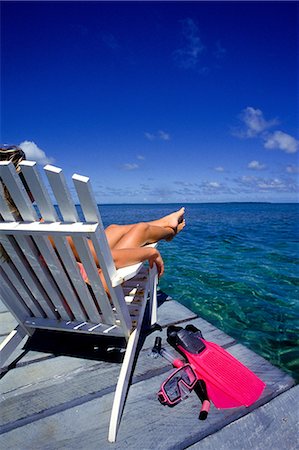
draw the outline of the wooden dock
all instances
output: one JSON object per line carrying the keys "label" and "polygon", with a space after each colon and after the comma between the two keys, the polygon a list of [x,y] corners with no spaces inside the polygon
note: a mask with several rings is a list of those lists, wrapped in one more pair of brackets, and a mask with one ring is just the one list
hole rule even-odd
{"label": "wooden dock", "polygon": [[[193,450],[235,449],[239,450],[298,449],[298,403],[299,391],[291,377],[204,320],[198,317],[188,309],[160,293],[161,304],[158,310],[158,322],[164,328],[162,332],[156,331],[146,337],[138,357],[116,444],[107,443],[108,427],[114,391],[120,367],[118,363],[65,356],[55,356],[50,353],[30,351],[0,379],[1,390],[0,421],[0,445],[2,449],[25,450],[87,449],[92,450],[118,449],[141,450],[159,449],[164,450],[189,448]],[[267,386],[261,398],[252,407],[223,410],[218,410],[212,406],[207,421],[198,421],[199,401],[194,393],[174,408],[163,407],[157,400],[156,393],[172,367],[162,358],[151,358],[151,351],[156,335],[161,336],[166,345],[166,327],[171,324],[185,324],[192,323],[202,330],[204,337],[223,346],[264,380]],[[14,328],[14,319],[0,303],[0,341]]]}

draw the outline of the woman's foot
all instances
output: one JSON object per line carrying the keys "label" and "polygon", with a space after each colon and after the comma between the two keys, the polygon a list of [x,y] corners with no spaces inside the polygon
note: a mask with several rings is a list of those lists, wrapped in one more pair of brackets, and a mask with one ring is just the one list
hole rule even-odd
{"label": "woman's foot", "polygon": [[184,218],[185,208],[183,207],[179,209],[179,210],[172,213],[166,216],[165,216],[158,221],[160,226],[173,228],[172,229],[176,232],[177,232],[177,228],[179,224],[181,224],[184,220]]}
{"label": "woman's foot", "polygon": [[[175,229],[171,228],[171,234],[165,240],[169,242],[170,241],[185,227],[186,223],[185,219],[182,219],[182,220],[177,226]],[[168,228],[170,228],[169,226]]]}
{"label": "woman's foot", "polygon": [[185,227],[186,223],[185,219],[183,219],[182,222],[179,223],[177,227],[177,234]]}

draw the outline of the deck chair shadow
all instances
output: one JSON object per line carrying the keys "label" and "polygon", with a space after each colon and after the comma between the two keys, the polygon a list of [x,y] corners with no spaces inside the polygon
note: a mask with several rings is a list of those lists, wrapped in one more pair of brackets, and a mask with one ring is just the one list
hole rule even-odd
{"label": "deck chair shadow", "polygon": [[[0,297],[2,301],[18,322],[18,326],[10,333],[0,346],[0,368],[4,367],[5,363],[26,336],[32,336],[36,329],[55,330],[80,334],[109,336],[126,340],[126,349],[117,384],[112,409],[108,437],[109,442],[115,442],[128,390],[146,308],[148,304],[150,312],[148,320],[152,326],[157,322],[157,270],[140,264],[116,270],[104,230],[101,218],[91,187],[89,178],[75,174],[72,178],[84,218],[83,222],[78,215],[78,210],[73,201],[61,169],[50,165],[44,167],[49,184],[47,188],[34,161],[23,161],[21,165],[23,174],[35,200],[36,208],[32,203],[12,163],[8,162],[0,162],[0,176],[21,215],[21,220],[16,221],[9,209],[1,192],[0,199],[0,242],[7,255],[0,263]],[[93,243],[109,292],[108,296],[98,274],[98,270],[89,248],[88,239]],[[89,280],[89,287],[84,281],[67,238],[71,237]],[[59,213],[53,205],[51,198],[55,198]],[[49,235],[55,244],[55,250],[49,239]],[[40,216],[45,220],[40,222]]]}

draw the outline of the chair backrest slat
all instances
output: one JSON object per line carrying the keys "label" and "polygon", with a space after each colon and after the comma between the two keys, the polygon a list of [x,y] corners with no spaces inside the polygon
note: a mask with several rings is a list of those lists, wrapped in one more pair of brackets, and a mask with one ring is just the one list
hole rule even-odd
{"label": "chair backrest slat", "polygon": [[[37,276],[39,280],[46,292],[49,298],[54,305],[55,309],[64,320],[68,320],[72,319],[72,314],[71,314],[63,296],[57,288],[56,280],[51,275],[49,271],[49,267],[46,263],[43,257],[41,252],[37,248],[31,239],[24,236],[16,236],[16,240],[19,245],[22,249],[32,269]],[[35,237],[36,241],[39,242],[39,239],[46,242],[46,238],[41,238]]]}
{"label": "chair backrest slat", "polygon": [[53,192],[55,196],[58,206],[65,222],[79,222],[78,214],[72,199],[64,177],[61,169],[47,164],[44,168]]}
{"label": "chair backrest slat", "polygon": [[[13,283],[11,279],[7,276],[7,272],[3,266],[8,266],[6,262],[0,267],[1,279],[0,290],[3,289],[3,291],[9,292],[9,295],[3,295],[2,299],[6,304],[14,313],[18,317],[24,320],[33,313],[31,311],[24,302],[22,298]],[[40,312],[38,317],[41,317]]]}
{"label": "chair backrest slat", "polygon": [[89,178],[74,174],[72,178],[80,203],[86,222],[96,222],[99,224],[99,228],[100,238],[99,243],[100,247],[99,258],[103,258],[100,261],[101,266],[106,266],[110,278],[112,279],[116,274],[116,270],[104,229],[102,221],[92,190]]}
{"label": "chair backrest slat", "polygon": [[111,305],[102,283],[99,275],[98,270],[89,248],[86,238],[77,237],[73,237],[73,241],[76,249],[78,253],[87,275],[90,284],[94,293],[96,299],[101,309],[104,319],[105,323],[110,324],[115,324],[115,314],[113,313]]}
{"label": "chair backrest slat", "polygon": [[[126,335],[131,328],[132,324],[130,315],[126,304],[124,300],[124,295],[121,286],[112,287],[112,280],[109,276],[107,267],[103,264],[102,269],[103,273],[106,280],[107,286],[110,293],[111,299],[115,307],[119,317],[121,325]],[[101,255],[100,239],[97,234],[92,234],[91,240],[97,255]]]}
{"label": "chair backrest slat", "polygon": [[4,182],[21,216],[24,221],[38,221],[38,217],[36,212],[24,187],[11,162],[7,163],[5,162],[0,165],[0,176]]}
{"label": "chair backrest slat", "polygon": [[36,162],[30,161],[22,161],[20,164],[23,174],[32,194],[37,206],[44,221],[54,222],[58,220],[57,214],[47,190],[46,189],[37,170],[36,166]]}
{"label": "chair backrest slat", "polygon": [[6,202],[4,198],[4,193],[1,188],[3,187],[1,185],[0,188],[0,217],[7,221],[13,221],[14,219],[13,215],[12,215]]}
{"label": "chair backrest slat", "polygon": [[32,313],[36,317],[44,317],[45,314],[39,304],[35,300],[30,291],[24,283],[19,273],[16,269],[11,263],[5,262],[1,266],[7,277],[11,283],[20,295],[21,298],[26,306]]}
{"label": "chair backrest slat", "polygon": [[[59,304],[59,308],[58,309],[60,314],[64,314],[64,309],[71,310],[74,317],[79,320],[86,320],[87,318],[80,304],[72,286],[69,279],[64,271],[63,267],[58,258],[50,241],[42,237],[35,237],[34,240],[42,257],[53,277],[62,294],[63,298]],[[67,302],[68,308],[65,307],[65,299]]]}
{"label": "chair backrest slat", "polygon": [[102,320],[101,316],[88,289],[86,284],[82,278],[78,265],[75,259],[74,255],[66,238],[60,237],[53,237],[56,249],[60,257],[73,285],[82,304],[87,314],[90,321],[95,322],[101,322]]}

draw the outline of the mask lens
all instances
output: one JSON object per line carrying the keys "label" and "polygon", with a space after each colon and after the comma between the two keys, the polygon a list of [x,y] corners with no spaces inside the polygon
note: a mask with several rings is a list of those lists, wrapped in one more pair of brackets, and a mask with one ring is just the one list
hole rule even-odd
{"label": "mask lens", "polygon": [[178,384],[181,377],[176,374],[175,374],[165,383],[164,388],[164,389],[170,401],[173,402],[180,398],[181,396],[179,388],[179,384]]}
{"label": "mask lens", "polygon": [[182,396],[181,388],[182,389],[184,384],[186,386],[191,390],[193,388],[196,381],[196,376],[190,365],[186,365],[174,372],[172,376],[165,382],[164,387],[164,391],[168,398],[170,402],[174,402],[180,399]]}
{"label": "mask lens", "polygon": [[190,366],[186,366],[181,369],[184,369],[181,374],[181,378],[184,383],[189,387],[192,387],[196,380],[196,376],[194,372]]}

